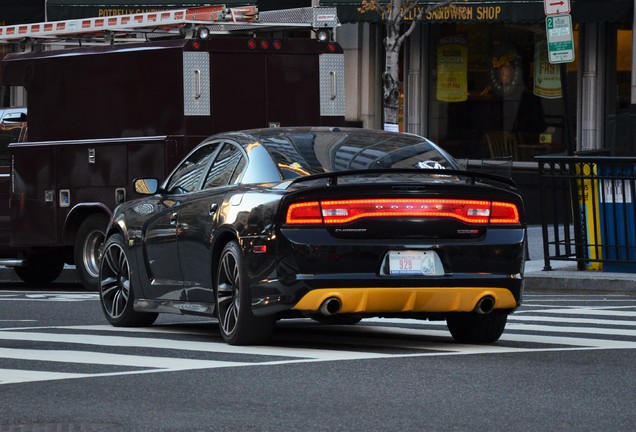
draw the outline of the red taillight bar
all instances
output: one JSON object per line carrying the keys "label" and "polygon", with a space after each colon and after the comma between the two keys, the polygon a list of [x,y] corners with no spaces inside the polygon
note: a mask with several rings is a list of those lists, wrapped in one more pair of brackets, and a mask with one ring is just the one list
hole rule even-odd
{"label": "red taillight bar", "polygon": [[492,205],[490,219],[490,224],[519,224],[520,222],[519,212],[518,211],[517,206],[511,203],[493,202]]}
{"label": "red taillight bar", "polygon": [[316,201],[290,204],[287,214],[286,223],[297,225],[322,224],[345,224],[363,218],[390,218],[395,217],[426,218],[450,218],[460,220],[467,223],[483,225],[488,224],[520,224],[519,212],[515,204],[482,200],[440,199],[360,199],[356,200]]}

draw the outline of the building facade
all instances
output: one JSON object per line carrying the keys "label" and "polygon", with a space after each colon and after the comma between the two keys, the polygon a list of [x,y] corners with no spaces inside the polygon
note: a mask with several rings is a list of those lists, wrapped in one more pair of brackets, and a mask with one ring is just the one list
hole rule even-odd
{"label": "building facade", "polygon": [[[415,31],[405,42],[401,64],[402,100],[400,129],[425,135],[445,148],[458,158],[477,159],[512,156],[515,167],[528,167],[536,155],[603,150],[615,155],[636,155],[635,129],[634,52],[634,0],[570,0],[575,60],[562,66],[549,63],[546,39],[546,17],[543,0],[460,0],[425,14]],[[322,0],[321,5],[336,5],[343,26],[337,30],[337,39],[347,51],[348,119],[377,129],[383,126],[381,83],[384,29],[378,14],[358,12],[360,1]],[[503,137],[513,144],[504,153],[494,143]],[[435,1],[420,1],[420,9],[432,5]],[[406,22],[415,17],[414,12],[406,16]]]}
{"label": "building facade", "polygon": [[[636,156],[636,96],[634,15],[636,0],[570,0],[575,60],[558,66],[547,61],[545,0],[457,0],[448,5],[431,11],[418,21],[414,33],[406,40],[401,53],[401,83],[400,130],[420,134],[439,144],[461,161],[474,165],[491,159],[512,158],[510,174],[520,186],[527,204],[531,222],[538,221],[539,192],[536,156],[550,154],[574,154],[578,152],[598,152],[619,156]],[[335,6],[342,26],[337,29],[335,38],[345,50],[346,119],[352,125],[381,129],[384,123],[382,104],[382,73],[384,69],[384,26],[379,15],[373,12],[359,13],[361,0],[289,0],[260,1],[224,0],[227,6],[257,4],[261,10],[267,10],[316,5]],[[7,24],[145,12],[215,3],[184,0],[16,0],[20,7],[0,6],[0,20]],[[24,94],[3,92],[2,105],[23,103]],[[433,0],[421,0],[418,7],[423,10],[440,2]],[[407,24],[417,17],[414,11],[406,17]]]}

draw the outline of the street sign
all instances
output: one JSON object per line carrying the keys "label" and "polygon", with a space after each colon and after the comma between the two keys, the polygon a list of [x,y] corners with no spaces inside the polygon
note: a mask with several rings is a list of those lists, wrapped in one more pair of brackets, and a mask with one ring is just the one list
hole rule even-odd
{"label": "street sign", "polygon": [[574,61],[574,49],[572,25],[571,16],[568,14],[562,15],[546,16],[546,26],[548,53],[548,59],[550,63],[565,63]]}
{"label": "street sign", "polygon": [[556,15],[567,14],[571,13],[570,0],[544,0],[544,8],[546,16]]}

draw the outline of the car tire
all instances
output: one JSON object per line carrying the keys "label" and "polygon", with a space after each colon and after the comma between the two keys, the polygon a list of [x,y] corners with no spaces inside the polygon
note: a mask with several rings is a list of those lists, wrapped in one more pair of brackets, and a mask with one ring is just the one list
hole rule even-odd
{"label": "car tire", "polygon": [[64,260],[60,254],[42,254],[33,256],[27,258],[27,265],[20,267],[14,267],[14,271],[19,278],[27,284],[40,285],[49,283],[55,280],[61,273],[64,267]]}
{"label": "car tire", "polygon": [[215,277],[216,312],[222,337],[229,345],[251,345],[267,343],[271,337],[275,326],[275,318],[271,316],[258,317],[253,314],[251,308],[252,299],[244,269],[242,253],[237,242],[231,241],[223,249],[216,267]]}
{"label": "car tire", "polygon": [[106,228],[108,223],[108,217],[103,214],[93,214],[86,219],[81,225],[77,233],[74,251],[74,259],[77,272],[80,280],[86,289],[90,290],[94,290],[98,289],[98,281],[100,265],[100,251],[104,241]]}
{"label": "car tire", "polygon": [[135,311],[133,307],[135,299],[129,261],[129,252],[123,238],[120,234],[114,234],[108,238],[105,244],[99,272],[99,292],[102,309],[107,319],[115,327],[138,327],[151,325],[157,319],[158,313],[148,313]]}
{"label": "car tire", "polygon": [[496,342],[500,337],[503,334],[507,320],[507,314],[500,311],[494,311],[488,314],[468,313],[458,313],[447,316],[446,320],[448,329],[455,340],[460,343],[483,344]]}

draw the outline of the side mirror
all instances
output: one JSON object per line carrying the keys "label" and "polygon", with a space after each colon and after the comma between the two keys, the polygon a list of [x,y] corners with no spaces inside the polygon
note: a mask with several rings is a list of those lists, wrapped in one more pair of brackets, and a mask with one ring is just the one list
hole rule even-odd
{"label": "side mirror", "polygon": [[134,186],[135,192],[145,195],[151,195],[156,193],[158,189],[158,180],[153,178],[148,178],[146,179],[136,179],[134,182]]}

